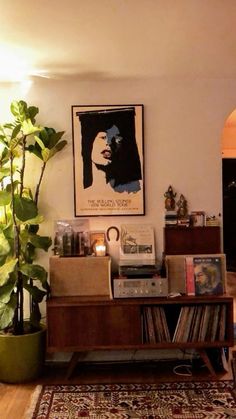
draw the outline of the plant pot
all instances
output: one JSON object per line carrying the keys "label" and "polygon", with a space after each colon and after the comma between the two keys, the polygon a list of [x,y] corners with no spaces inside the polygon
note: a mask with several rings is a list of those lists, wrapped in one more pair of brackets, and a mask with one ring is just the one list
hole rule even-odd
{"label": "plant pot", "polygon": [[30,334],[16,336],[12,335],[0,335],[0,382],[13,383],[21,383],[33,380],[40,376],[43,370],[45,358],[46,340],[46,327],[41,324],[41,330]]}

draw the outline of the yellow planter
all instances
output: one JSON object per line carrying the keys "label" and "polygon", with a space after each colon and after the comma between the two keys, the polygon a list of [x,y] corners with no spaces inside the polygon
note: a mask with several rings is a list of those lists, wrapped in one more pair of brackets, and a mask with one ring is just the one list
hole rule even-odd
{"label": "yellow planter", "polygon": [[0,382],[13,383],[21,383],[30,381],[36,379],[42,373],[45,359],[46,341],[46,327],[42,326],[41,330],[35,333],[16,336],[10,335],[0,335]]}

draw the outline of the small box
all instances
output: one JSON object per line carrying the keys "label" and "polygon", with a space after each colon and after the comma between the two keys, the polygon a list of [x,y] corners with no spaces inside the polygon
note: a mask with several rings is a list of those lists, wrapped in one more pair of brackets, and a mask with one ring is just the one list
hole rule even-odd
{"label": "small box", "polygon": [[52,256],[49,260],[50,281],[51,293],[51,297],[72,296],[106,296],[112,299],[111,284],[111,260],[109,256],[101,257],[66,257]]}
{"label": "small box", "polygon": [[205,212],[203,211],[192,211],[190,215],[190,222],[191,226],[196,227],[201,227],[205,225]]}

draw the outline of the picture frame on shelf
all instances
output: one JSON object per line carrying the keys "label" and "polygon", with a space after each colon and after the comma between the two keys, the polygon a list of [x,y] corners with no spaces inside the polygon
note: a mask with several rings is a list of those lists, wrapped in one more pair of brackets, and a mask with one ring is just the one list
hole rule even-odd
{"label": "picture frame on shelf", "polygon": [[143,104],[135,105],[72,105],[72,112],[74,180],[74,197],[75,217],[88,216],[145,215],[144,188],[143,117]]}
{"label": "picture frame on shelf", "polygon": [[91,254],[100,255],[98,254],[105,256],[106,254],[106,236],[105,231],[91,231],[90,234],[90,250]]}
{"label": "picture frame on shelf", "polygon": [[201,227],[205,226],[205,212],[203,211],[192,211],[190,215],[190,225],[194,227]]}

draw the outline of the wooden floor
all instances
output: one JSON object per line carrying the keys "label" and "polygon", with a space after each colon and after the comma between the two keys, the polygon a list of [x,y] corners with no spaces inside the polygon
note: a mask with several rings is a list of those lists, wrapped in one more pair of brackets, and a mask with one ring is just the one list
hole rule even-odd
{"label": "wooden floor", "polygon": [[[200,360],[191,363],[190,361],[170,360],[164,361],[139,363],[109,364],[88,364],[78,365],[70,379],[66,379],[67,366],[63,365],[47,365],[41,378],[35,382],[18,385],[0,384],[0,419],[23,419],[25,411],[29,405],[32,394],[38,384],[65,384],[72,383],[76,384],[109,383],[152,383],[174,381],[184,381],[211,380],[213,379],[206,368]],[[233,375],[231,370],[226,373],[221,373],[217,374],[217,380],[223,380],[233,379]],[[189,364],[192,376],[179,375],[175,374],[174,369],[178,373],[187,373],[186,367],[179,367],[184,364]]]}

